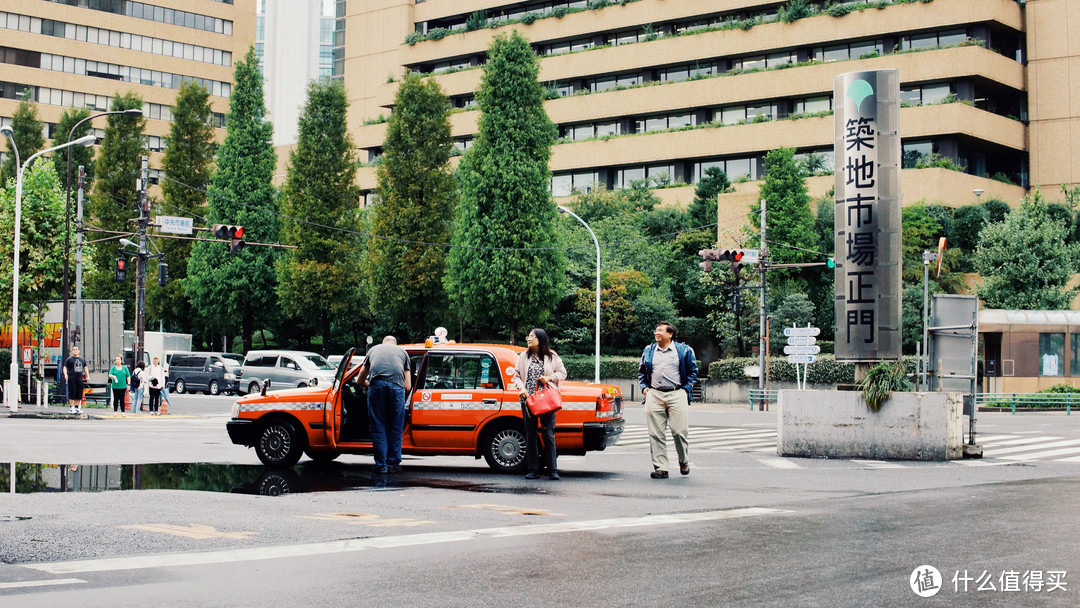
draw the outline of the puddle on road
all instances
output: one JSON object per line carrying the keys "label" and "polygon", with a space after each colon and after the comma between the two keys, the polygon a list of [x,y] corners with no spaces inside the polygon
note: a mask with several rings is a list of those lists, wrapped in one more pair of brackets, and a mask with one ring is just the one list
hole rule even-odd
{"label": "puddle on road", "polygon": [[[544,493],[541,487],[519,487],[498,483],[475,483],[437,476],[428,471],[410,470],[394,475],[379,475],[371,472],[371,465],[355,465],[332,463],[327,465],[303,464],[288,468],[270,468],[259,465],[236,465],[201,463],[142,464],[130,465],[87,465],[24,463],[15,464],[15,493],[58,492],[88,492],[161,489],[237,493],[273,496],[296,493],[353,490],[393,491],[414,487],[457,490],[470,492],[527,494]],[[10,493],[11,463],[1,463],[0,468],[0,493]],[[500,480],[518,479],[500,476]]]}

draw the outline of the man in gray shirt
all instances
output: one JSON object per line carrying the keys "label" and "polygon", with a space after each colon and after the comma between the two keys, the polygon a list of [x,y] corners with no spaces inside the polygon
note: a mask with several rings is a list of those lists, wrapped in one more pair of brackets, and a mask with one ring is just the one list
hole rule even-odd
{"label": "man in gray shirt", "polygon": [[693,349],[684,343],[675,341],[676,329],[670,322],[660,322],[654,330],[655,343],[645,347],[639,366],[638,379],[645,401],[646,419],[650,437],[650,449],[654,471],[649,475],[654,479],[665,479],[669,477],[667,447],[665,433],[667,427],[671,429],[682,475],[688,475],[690,471],[688,440],[688,413],[693,384],[697,381],[698,368]]}
{"label": "man in gray shirt", "polygon": [[411,388],[410,360],[407,352],[398,346],[395,336],[385,336],[381,344],[369,349],[358,377],[361,386],[368,386],[368,398],[369,422],[372,438],[375,464],[374,472],[380,474],[400,472],[405,407],[405,399]]}

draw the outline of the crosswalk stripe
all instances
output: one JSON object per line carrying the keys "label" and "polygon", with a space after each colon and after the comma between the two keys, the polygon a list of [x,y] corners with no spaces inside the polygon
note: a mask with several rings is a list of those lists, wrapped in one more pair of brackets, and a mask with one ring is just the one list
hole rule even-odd
{"label": "crosswalk stripe", "polygon": [[1003,454],[1014,454],[1020,452],[1026,452],[1034,450],[1041,450],[1049,448],[1054,448],[1068,446],[1072,446],[1080,444],[1080,439],[1075,440],[1053,441],[1046,443],[1041,442],[1036,445],[1025,445],[1006,448],[989,450],[991,456],[998,457]]}
{"label": "crosswalk stripe", "polygon": [[[1025,461],[1043,458],[1051,458],[1056,456],[1060,456],[1072,454],[1080,454],[1080,447],[1072,447],[1068,448],[1042,451],[1026,454],[1018,454],[1002,457],[1003,460]],[[1049,444],[1041,447],[1052,447]]]}
{"label": "crosswalk stripe", "polygon": [[907,468],[906,465],[894,462],[875,460],[852,459],[851,462],[857,464],[864,465],[870,468],[877,469],[884,469]]}
{"label": "crosswalk stripe", "polygon": [[1001,451],[995,449],[999,446],[1017,446],[1027,444],[1038,443],[1044,441],[1050,441],[1063,439],[1063,437],[1031,437],[1004,441],[994,442],[983,441],[982,444],[985,449],[994,448],[997,453]]}

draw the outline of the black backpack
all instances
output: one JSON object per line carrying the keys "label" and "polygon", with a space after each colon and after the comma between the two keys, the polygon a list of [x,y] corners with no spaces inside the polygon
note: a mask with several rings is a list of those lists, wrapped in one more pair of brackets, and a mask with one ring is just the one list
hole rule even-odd
{"label": "black backpack", "polygon": [[141,383],[139,370],[136,370],[134,374],[131,377],[131,389],[138,389]]}

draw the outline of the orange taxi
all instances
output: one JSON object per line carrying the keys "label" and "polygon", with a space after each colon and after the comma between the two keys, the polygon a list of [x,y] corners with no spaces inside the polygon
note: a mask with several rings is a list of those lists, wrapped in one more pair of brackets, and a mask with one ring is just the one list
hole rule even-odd
{"label": "orange taxi", "polygon": [[[485,458],[489,466],[499,472],[521,472],[524,468],[524,431],[518,391],[513,389],[511,375],[521,347],[505,345],[448,343],[403,345],[412,360],[413,390],[406,396],[406,414],[402,450],[405,455],[463,455]],[[360,366],[350,366],[355,348],[349,350],[339,365],[333,384],[328,386],[272,391],[250,394],[237,400],[226,428],[233,443],[253,447],[262,463],[272,466],[292,466],[305,454],[314,461],[328,462],[343,454],[370,454],[372,450],[365,390],[356,381]],[[618,441],[624,427],[621,390],[616,386],[564,381],[561,387],[563,405],[556,417],[555,431],[558,454],[580,455],[604,449]]]}

